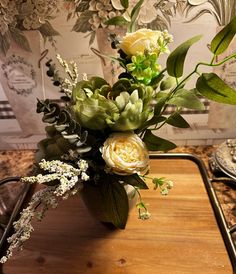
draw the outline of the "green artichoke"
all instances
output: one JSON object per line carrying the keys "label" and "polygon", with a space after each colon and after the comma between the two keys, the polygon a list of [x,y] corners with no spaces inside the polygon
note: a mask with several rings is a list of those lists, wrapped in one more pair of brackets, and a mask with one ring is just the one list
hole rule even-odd
{"label": "green artichoke", "polygon": [[72,97],[73,103],[72,108],[77,120],[82,126],[82,127],[94,130],[99,130],[109,128],[113,131],[128,131],[137,129],[143,125],[147,120],[151,119],[153,112],[150,102],[154,96],[154,92],[152,87],[141,84],[134,84],[130,79],[119,79],[111,88],[103,79],[96,77],[90,79],[92,80],[79,82],[73,92]]}
{"label": "green artichoke", "polygon": [[107,99],[109,92],[111,89],[110,87],[104,79],[97,77],[92,77],[89,81],[85,81],[79,82],[74,90],[73,89],[72,97],[74,104],[72,107],[76,118],[83,127],[94,130],[99,130],[107,128],[109,124],[113,124],[115,120],[119,117],[119,110],[113,100]]}

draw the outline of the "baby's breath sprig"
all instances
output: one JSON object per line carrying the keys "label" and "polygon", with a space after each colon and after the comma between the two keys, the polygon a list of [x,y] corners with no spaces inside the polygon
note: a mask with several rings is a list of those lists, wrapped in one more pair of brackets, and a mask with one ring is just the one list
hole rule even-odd
{"label": "baby's breath sprig", "polygon": [[60,160],[47,161],[43,159],[39,164],[40,168],[50,173],[45,175],[39,174],[36,176],[24,177],[20,180],[23,182],[32,183],[37,183],[41,184],[48,183],[55,180],[59,180],[59,184],[52,186],[47,186],[34,194],[28,206],[21,213],[19,220],[13,223],[15,232],[12,236],[8,238],[8,243],[10,244],[6,253],[0,260],[0,263],[5,263],[12,255],[13,249],[21,249],[24,242],[29,239],[32,231],[34,230],[31,224],[32,220],[35,216],[37,220],[41,221],[44,216],[46,211],[50,208],[56,208],[58,204],[58,197],[61,197],[62,199],[66,199],[70,196],[77,194],[79,190],[83,187],[82,181],[86,181],[90,178],[86,173],[88,167],[88,163],[82,159],[78,161],[78,169],[66,163],[59,161]]}
{"label": "baby's breath sprig", "polygon": [[158,178],[153,178],[152,181],[154,185],[154,190],[158,189],[158,188],[160,189],[160,193],[163,195],[167,195],[168,194],[170,189],[173,188],[173,182],[169,180],[168,181],[165,177],[162,177]]}
{"label": "baby's breath sprig", "polygon": [[78,161],[78,169],[72,166],[59,160],[46,161],[44,158],[39,164],[40,168],[44,170],[49,172],[51,174],[44,174],[46,175],[38,174],[37,176],[25,177],[21,179],[22,182],[35,183],[43,184],[58,180],[59,184],[55,190],[55,196],[63,196],[66,192],[71,190],[76,186],[82,189],[82,181],[86,181],[90,178],[86,173],[88,166],[87,162],[82,159]]}
{"label": "baby's breath sprig", "polygon": [[[32,198],[27,208],[26,208],[21,212],[19,220],[13,223],[13,225],[15,232],[12,236],[8,238],[9,247],[5,255],[0,259],[0,263],[4,263],[12,256],[14,248],[18,250],[22,248],[23,243],[30,238],[31,233],[34,229],[31,223],[34,216],[38,220],[42,220],[46,210],[50,207],[55,208],[57,207],[58,203],[55,197],[54,190],[55,192],[55,187],[48,187],[35,193]],[[39,213],[35,211],[40,207]]]}
{"label": "baby's breath sprig", "polygon": [[78,68],[76,62],[72,60],[68,64],[66,60],[62,59],[62,58],[59,53],[58,55],[57,53],[56,57],[59,63],[62,67],[67,75],[68,75],[70,79],[66,78],[63,79],[61,83],[61,86],[67,95],[71,95],[72,91],[72,90],[76,85],[78,81],[79,74],[78,73]]}
{"label": "baby's breath sprig", "polygon": [[57,53],[56,57],[59,63],[64,70],[68,78],[64,77],[64,78],[60,76],[60,74],[58,70],[56,70],[56,66],[53,62],[52,64],[52,59],[51,59],[46,62],[46,66],[48,67],[47,74],[48,76],[52,78],[53,84],[53,85],[58,86],[60,87],[61,91],[61,92],[65,93],[66,97],[70,98],[72,93],[73,88],[75,87],[78,82],[78,76],[79,78],[77,63],[73,60],[72,59],[69,63],[65,60],[58,54]]}
{"label": "baby's breath sprig", "polygon": [[151,215],[148,210],[147,208],[147,204],[143,201],[140,193],[138,188],[136,187],[134,187],[135,190],[138,195],[139,199],[139,201],[136,205],[137,210],[138,208],[139,219],[144,220],[145,220],[149,219]]}

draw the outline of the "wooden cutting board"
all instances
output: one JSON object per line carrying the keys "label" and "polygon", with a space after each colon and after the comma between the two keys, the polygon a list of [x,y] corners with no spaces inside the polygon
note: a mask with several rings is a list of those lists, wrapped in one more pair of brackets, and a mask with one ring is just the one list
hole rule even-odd
{"label": "wooden cutting board", "polygon": [[[91,217],[78,196],[62,202],[56,210],[49,211],[41,223],[34,222],[35,230],[30,240],[26,243],[23,251],[16,254],[4,267],[5,272],[11,274],[23,273],[28,274],[75,274],[79,273],[114,274],[120,273],[135,274],[197,274],[202,273],[207,274],[232,273],[232,267],[218,227],[197,165],[190,160],[175,159],[152,159],[151,164],[151,176],[166,177],[174,182],[174,187],[168,196],[161,196],[157,190],[142,191],[143,198],[149,205],[149,209],[152,214],[150,220],[142,221],[138,219],[136,209],[132,210],[125,230],[110,230]],[[150,189],[154,188],[150,183]]]}

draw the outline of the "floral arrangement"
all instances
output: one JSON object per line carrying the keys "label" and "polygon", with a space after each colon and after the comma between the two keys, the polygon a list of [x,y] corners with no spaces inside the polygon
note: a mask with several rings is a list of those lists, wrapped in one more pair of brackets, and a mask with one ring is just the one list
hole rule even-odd
{"label": "floral arrangement", "polygon": [[132,21],[132,11],[138,2],[141,8],[138,14],[136,12],[135,19],[136,28],[147,28],[157,30],[162,30],[167,29],[170,25],[170,20],[181,6],[182,0],[178,0],[174,2],[169,0],[162,0],[158,1],[154,0],[145,0],[141,2],[136,0],[125,1],[115,0],[96,1],[94,0],[64,0],[66,10],[68,11],[67,20],[76,17],[77,19],[73,27],[73,31],[78,32],[86,33],[88,32],[90,36],[90,44],[92,44],[95,38],[96,30],[100,28],[108,28],[114,31],[114,25],[124,26]]}
{"label": "floral arrangement", "polygon": [[6,54],[10,47],[12,40],[16,42],[19,46],[25,50],[30,51],[30,47],[29,43],[27,39],[22,31],[29,30],[38,30],[42,35],[45,41],[48,40],[54,45],[53,37],[60,34],[52,27],[49,21],[53,19],[58,9],[59,0],[52,0],[48,1],[44,0],[31,0],[33,1],[21,0],[16,1],[14,0],[2,0],[0,3],[0,51]]}
{"label": "floral arrangement", "polygon": [[[209,45],[213,56],[209,62],[200,62],[196,64],[192,71],[185,75],[183,74],[185,58],[191,46],[200,40],[201,36],[196,36],[184,42],[170,53],[168,47],[172,40],[172,36],[166,31],[143,29],[128,33],[120,40],[113,37],[112,46],[117,48],[118,55],[112,58],[118,61],[124,70],[115,84],[111,85],[100,77],[87,78],[85,73],[82,80],[78,80],[77,64],[73,61],[68,63],[58,55],[57,60],[66,73],[63,77],[51,59],[47,61],[47,74],[63,94],[62,99],[64,104],[60,105],[47,99],[38,101],[37,112],[43,114],[43,121],[48,124],[46,128],[47,138],[39,142],[36,156],[37,168],[36,175],[22,178],[22,182],[42,184],[44,188],[34,194],[28,207],[23,210],[18,221],[14,223],[15,233],[8,239],[9,247],[6,254],[2,257],[1,262],[5,263],[11,255],[14,248],[21,248],[23,242],[29,238],[33,229],[31,222],[33,217],[41,220],[49,207],[55,208],[60,198],[65,199],[79,193],[87,205],[91,210],[97,210],[99,220],[106,223],[112,223],[115,227],[125,229],[129,210],[129,201],[135,201],[139,218],[144,220],[150,217],[146,203],[142,199],[142,190],[148,189],[152,183],[154,189],[159,189],[162,194],[166,195],[172,187],[173,183],[164,178],[148,178],[149,162],[149,156],[148,151],[165,151],[175,148],[174,144],[157,136],[158,129],[167,124],[177,127],[185,128],[190,126],[181,115],[181,108],[200,109],[204,108],[200,98],[204,96],[211,100],[228,104],[236,104],[236,92],[214,73],[204,73],[204,68],[219,66],[236,57],[235,53],[218,62],[216,57],[225,51],[236,33],[236,17],[215,36]],[[198,76],[195,86],[191,89],[186,88],[186,82],[194,75]],[[160,54],[169,54],[166,64],[166,68],[162,68],[159,63]],[[169,115],[165,115],[165,109],[170,104],[175,106],[175,111]],[[141,1],[132,9],[132,13],[138,12]]]}

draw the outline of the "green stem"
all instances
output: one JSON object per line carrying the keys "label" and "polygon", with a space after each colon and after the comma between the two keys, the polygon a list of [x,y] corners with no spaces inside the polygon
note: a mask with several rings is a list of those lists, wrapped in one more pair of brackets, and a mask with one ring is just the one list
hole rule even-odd
{"label": "green stem", "polygon": [[221,61],[217,63],[213,64],[212,62],[213,62],[215,58],[215,54],[214,57],[211,62],[211,63],[200,62],[196,65],[194,70],[181,81],[179,83],[171,92],[170,95],[171,96],[177,91],[180,85],[181,85],[189,79],[192,75],[196,73],[199,74],[198,71],[198,67],[201,65],[211,67],[216,67],[221,65],[233,58],[236,58],[236,54],[235,53],[225,58]]}
{"label": "green stem", "polygon": [[216,57],[216,55],[213,55],[213,57],[210,63],[212,65]]}

